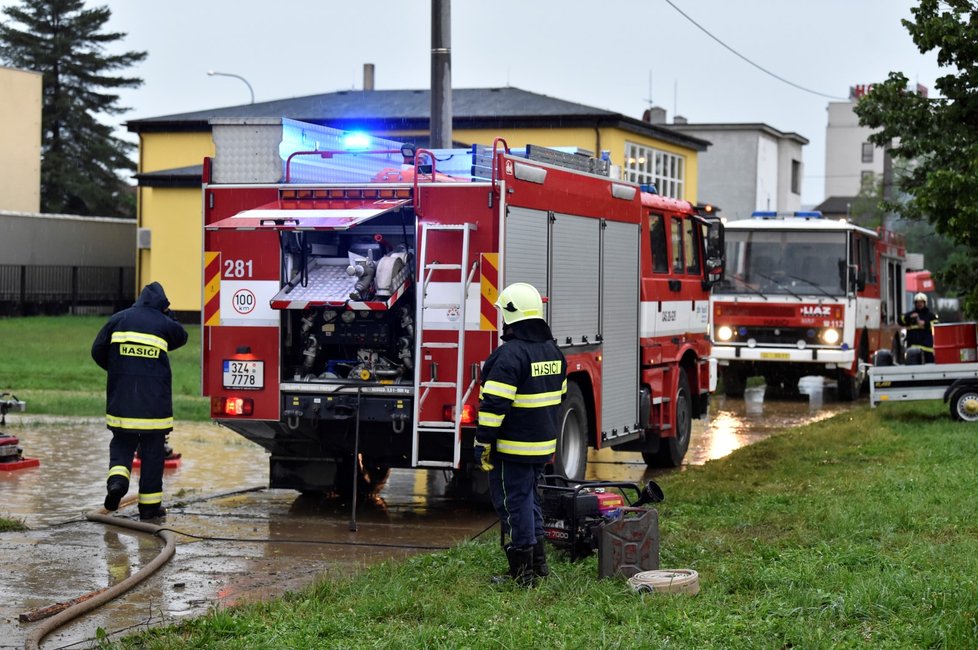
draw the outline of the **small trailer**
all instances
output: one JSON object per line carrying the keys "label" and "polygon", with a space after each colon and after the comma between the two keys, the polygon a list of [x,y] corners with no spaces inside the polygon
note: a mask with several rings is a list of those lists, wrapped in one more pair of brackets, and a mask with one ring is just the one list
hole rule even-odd
{"label": "small trailer", "polygon": [[935,363],[912,365],[883,365],[878,357],[877,364],[869,369],[871,407],[875,407],[883,402],[943,399],[949,406],[952,419],[978,423],[978,351],[975,344],[975,322],[934,326]]}

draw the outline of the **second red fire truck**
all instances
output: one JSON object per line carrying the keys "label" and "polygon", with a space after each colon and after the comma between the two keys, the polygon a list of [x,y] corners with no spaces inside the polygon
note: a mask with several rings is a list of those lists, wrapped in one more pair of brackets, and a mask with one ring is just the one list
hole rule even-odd
{"label": "second red fire truck", "polygon": [[826,219],[818,212],[775,213],[758,211],[750,218],[725,224],[727,271],[724,280],[715,287],[711,300],[712,351],[720,366],[724,390],[728,396],[742,396],[749,376],[764,376],[767,387],[792,393],[803,375],[820,375],[837,381],[839,399],[854,400],[866,379],[866,365],[878,349],[893,350],[899,358],[900,344],[898,317],[902,308],[905,249],[902,237],[882,229],[874,231],[843,221]]}
{"label": "second red fire truck", "polygon": [[679,466],[689,445],[692,418],[705,416],[716,376],[707,333],[709,289],[723,274],[723,227],[716,218],[685,201],[665,198],[611,176],[609,163],[576,152],[532,147],[511,150],[500,140],[485,149],[428,151],[394,142],[283,119],[214,122],[216,157],[205,162],[203,260],[203,387],[214,419],[270,451],[270,486],[314,493],[347,486],[353,471],[366,481],[382,479],[390,468],[440,468],[468,477],[477,411],[481,363],[500,342],[501,321],[493,304],[501,288],[516,281],[532,283],[547,299],[546,318],[568,361],[568,386],[553,469],[571,478],[584,478],[588,448],[613,447],[641,452],[650,465]]}

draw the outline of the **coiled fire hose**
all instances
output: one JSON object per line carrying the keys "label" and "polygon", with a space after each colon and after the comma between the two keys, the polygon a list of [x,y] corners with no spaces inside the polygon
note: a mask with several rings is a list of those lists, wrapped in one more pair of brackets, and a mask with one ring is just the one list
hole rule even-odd
{"label": "coiled fire hose", "polygon": [[698,574],[695,570],[687,569],[662,569],[637,573],[628,579],[629,584],[635,591],[651,593],[682,593],[694,595],[699,592]]}
{"label": "coiled fire hose", "polygon": [[[37,650],[42,639],[53,631],[70,621],[125,593],[151,575],[168,561],[174,555],[176,547],[176,537],[172,532],[158,525],[135,521],[116,516],[108,515],[104,509],[98,509],[85,514],[87,520],[151,534],[160,537],[165,543],[158,556],[137,572],[124,580],[106,589],[95,592],[77,602],[41,624],[32,631],[25,641],[25,650]],[[132,503],[135,497],[126,500]]]}

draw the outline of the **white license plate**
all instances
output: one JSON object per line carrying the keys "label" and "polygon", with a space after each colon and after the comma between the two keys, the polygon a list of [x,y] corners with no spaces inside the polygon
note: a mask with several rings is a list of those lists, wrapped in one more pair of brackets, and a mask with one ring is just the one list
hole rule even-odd
{"label": "white license plate", "polygon": [[244,389],[263,389],[264,361],[242,360],[223,360],[223,384],[225,388]]}

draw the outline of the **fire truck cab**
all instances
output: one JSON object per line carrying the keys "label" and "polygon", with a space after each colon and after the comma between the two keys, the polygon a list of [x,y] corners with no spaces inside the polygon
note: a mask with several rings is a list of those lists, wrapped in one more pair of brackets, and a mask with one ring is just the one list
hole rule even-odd
{"label": "fire truck cab", "polygon": [[215,420],[270,451],[270,486],[316,493],[350,485],[353,471],[369,484],[383,480],[390,468],[436,468],[469,478],[482,362],[500,342],[502,324],[494,304],[498,291],[514,281],[530,282],[548,299],[545,316],[568,361],[568,392],[564,401],[554,470],[571,478],[584,478],[588,449],[606,446],[641,451],[649,464],[679,465],[688,447],[691,418],[705,415],[717,374],[709,359],[708,292],[723,268],[722,224],[687,202],[663,198],[609,175],[609,163],[576,152],[532,147],[511,151],[501,139],[491,147],[429,151],[361,134],[351,149],[352,134],[284,119],[261,122],[214,122],[216,157],[205,162],[203,257],[203,389]]}
{"label": "fire truck cab", "polygon": [[769,389],[794,392],[801,376],[817,375],[837,380],[839,399],[852,400],[858,395],[866,377],[865,365],[877,349],[891,349],[897,352],[900,345],[898,318],[902,308],[905,249],[902,238],[885,230],[873,231],[845,221],[825,220],[819,212],[778,213],[757,211],[751,218],[726,223],[727,276],[715,286],[711,300],[713,355],[719,362],[725,395],[742,397],[748,377],[763,376]]}

